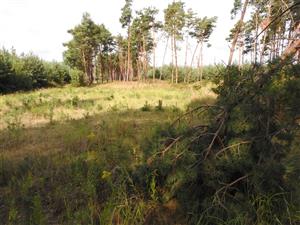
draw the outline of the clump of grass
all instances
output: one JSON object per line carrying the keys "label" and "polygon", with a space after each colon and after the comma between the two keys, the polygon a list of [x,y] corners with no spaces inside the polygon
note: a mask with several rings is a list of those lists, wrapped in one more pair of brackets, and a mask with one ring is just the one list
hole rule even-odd
{"label": "clump of grass", "polygon": [[113,94],[105,98],[105,100],[110,101],[111,101],[115,98]]}
{"label": "clump of grass", "polygon": [[78,96],[74,96],[71,100],[71,105],[74,107],[78,107],[80,102],[80,100]]}
{"label": "clump of grass", "polygon": [[163,111],[163,102],[164,101],[160,100],[159,99],[158,104],[156,107],[156,110],[159,111]]}
{"label": "clump of grass", "polygon": [[145,112],[150,111],[151,111],[151,107],[148,102],[147,100],[144,105],[141,109],[141,110]]}
{"label": "clump of grass", "polygon": [[180,112],[180,108],[176,105],[172,105],[171,107],[171,111],[175,113],[179,113]]}
{"label": "clump of grass", "polygon": [[24,125],[21,120],[21,117],[16,113],[17,114],[13,114],[13,116],[6,121],[7,127],[8,132],[9,142],[14,142],[18,143],[20,137],[24,128]]}
{"label": "clump of grass", "polygon": [[97,105],[97,110],[100,111],[104,110],[103,109],[103,106],[100,104]]}
{"label": "clump of grass", "polygon": [[114,104],[116,105],[111,106],[110,109],[111,111],[115,112],[119,111],[119,109],[118,105]]}

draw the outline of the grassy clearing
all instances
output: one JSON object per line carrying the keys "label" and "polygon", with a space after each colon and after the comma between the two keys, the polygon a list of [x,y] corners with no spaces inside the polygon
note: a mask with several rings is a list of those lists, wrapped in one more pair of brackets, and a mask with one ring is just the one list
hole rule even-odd
{"label": "grassy clearing", "polygon": [[[158,220],[163,224],[175,214],[174,204],[163,206],[157,202],[155,179],[143,169],[151,155],[160,148],[162,143],[159,139],[161,128],[166,126],[191,106],[200,103],[213,103],[215,96],[211,90],[212,84],[188,86],[173,86],[165,83],[151,84],[130,83],[132,84],[115,83],[85,88],[67,87],[41,90],[33,92],[0,96],[1,119],[0,148],[0,193],[0,220],[12,224],[94,224],[95,220],[103,224],[140,224]],[[160,211],[164,212],[158,219],[150,215]],[[133,178],[140,185],[129,185]],[[146,200],[142,193],[150,193]]]}
{"label": "grassy clearing", "polygon": [[69,145],[77,145],[76,141],[86,137],[101,123],[106,123],[110,125],[110,130],[114,131],[124,124],[130,127],[136,127],[141,130],[134,134],[135,138],[147,135],[142,131],[147,131],[147,126],[152,126],[159,123],[163,120],[165,122],[171,121],[183,111],[191,101],[201,99],[212,99],[216,96],[210,91],[211,85],[207,85],[202,87],[192,86],[188,87],[184,86],[172,86],[166,83],[152,84],[141,84],[137,83],[127,84],[121,83],[116,83],[84,88],[69,87],[48,89],[27,93],[16,94],[1,96],[0,101],[0,129],[2,134],[0,136],[0,143],[1,154],[5,153],[5,156],[22,157],[28,154],[45,153],[52,153],[69,148]]}
{"label": "grassy clearing", "polygon": [[8,95],[0,97],[0,129],[8,128],[9,124],[17,121],[26,127],[34,127],[46,124],[50,122],[52,123],[75,119],[81,119],[85,117],[94,115],[105,112],[134,110],[143,107],[146,103],[152,107],[156,107],[161,99],[164,107],[175,107],[183,110],[187,104],[193,99],[199,98],[199,96],[210,97],[214,97],[210,89],[212,85],[207,85],[196,91],[192,86],[188,88],[184,86],[172,86],[165,83],[153,84],[143,84],[133,83],[128,85],[120,82],[87,88],[79,88],[73,87],[57,88],[41,90],[29,93],[15,94]]}

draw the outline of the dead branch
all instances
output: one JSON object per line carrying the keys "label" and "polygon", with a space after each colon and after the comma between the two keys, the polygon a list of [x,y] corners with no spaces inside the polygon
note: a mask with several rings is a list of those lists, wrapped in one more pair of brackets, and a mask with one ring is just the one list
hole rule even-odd
{"label": "dead branch", "polygon": [[163,156],[164,156],[166,152],[174,146],[177,142],[183,138],[183,135],[180,136],[173,140],[173,142],[167,146],[164,150],[159,153]]}
{"label": "dead branch", "polygon": [[215,156],[217,157],[221,154],[227,150],[237,146],[241,146],[240,145],[252,143],[252,141],[245,141],[243,142],[242,142],[235,144],[232,145],[224,148],[222,149],[218,152],[217,152]]}
{"label": "dead branch", "polygon": [[225,196],[227,189],[231,187],[237,183],[249,177],[251,175],[247,174],[239,178],[228,184],[227,184],[215,192],[215,197],[216,195],[218,199],[220,199],[219,197],[219,193],[223,191],[223,197]]}
{"label": "dead branch", "polygon": [[199,112],[198,115],[202,114],[203,113],[211,108],[218,108],[224,110],[222,107],[215,105],[202,105],[200,106],[195,108],[185,113],[175,120],[171,125],[172,128],[176,123],[181,121],[184,117],[193,113],[203,108],[205,108]]}
{"label": "dead branch", "polygon": [[206,160],[211,151],[213,146],[215,142],[215,141],[219,135],[219,134],[221,131],[225,123],[225,117],[224,117],[221,122],[218,129],[215,133],[213,138],[209,146],[206,151],[206,153],[204,159]]}

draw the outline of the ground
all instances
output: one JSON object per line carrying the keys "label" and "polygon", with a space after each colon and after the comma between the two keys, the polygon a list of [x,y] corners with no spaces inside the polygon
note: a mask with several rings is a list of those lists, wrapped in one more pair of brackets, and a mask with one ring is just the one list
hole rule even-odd
{"label": "ground", "polygon": [[[147,127],[164,121],[165,122],[171,121],[183,111],[187,108],[191,101],[203,98],[214,98],[215,96],[211,90],[210,84],[200,88],[195,88],[195,86],[173,86],[166,83],[149,84],[139,83],[126,84],[120,82],[116,83],[88,87],[70,87],[46,89],[27,93],[19,93],[10,95],[0,96],[0,126],[1,134],[0,154],[5,153],[6,157],[10,156],[17,157],[35,153],[53,153],[74,144],[82,136],[87,135],[98,125],[105,120],[108,124],[115,123],[117,127],[126,124],[142,130],[147,130]],[[160,99],[162,103],[162,110],[158,109]],[[139,133],[134,134],[138,137]]]}
{"label": "ground", "polygon": [[[153,143],[151,139],[157,128],[173,121],[185,111],[194,102],[200,101],[211,104],[216,97],[211,90],[213,85],[209,83],[202,83],[191,85],[171,85],[167,83],[126,83],[118,82],[90,87],[73,87],[53,88],[26,93],[22,93],[0,96],[0,189],[3,194],[0,198],[0,219],[13,223],[17,223],[27,218],[32,224],[39,223],[43,220],[50,224],[63,224],[72,221],[84,221],[91,216],[91,212],[107,223],[108,214],[114,210],[113,205],[124,200],[119,195],[122,186],[118,183],[115,195],[113,183],[101,181],[99,185],[99,180],[104,180],[111,176],[119,168],[125,168],[130,170],[146,162],[152,151],[159,147],[160,143]],[[133,205],[137,206],[136,210],[140,210],[145,206],[143,201],[137,200]],[[119,224],[130,224],[139,219],[128,217],[128,221]],[[93,193],[99,189],[112,191],[108,194],[104,191],[99,194]],[[78,213],[73,215],[68,215],[68,210]],[[167,210],[171,207],[160,206]],[[103,200],[99,202],[100,195]],[[147,212],[151,214],[149,207]]]}

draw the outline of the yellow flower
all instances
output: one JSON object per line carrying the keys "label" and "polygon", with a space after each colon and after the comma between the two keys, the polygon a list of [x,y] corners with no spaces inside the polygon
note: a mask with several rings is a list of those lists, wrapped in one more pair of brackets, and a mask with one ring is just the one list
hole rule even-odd
{"label": "yellow flower", "polygon": [[95,140],[96,135],[92,132],[87,136],[87,139],[91,141]]}
{"label": "yellow flower", "polygon": [[111,174],[111,172],[107,171],[103,171],[102,174],[101,178],[104,180],[108,180],[106,179],[110,178]]}

